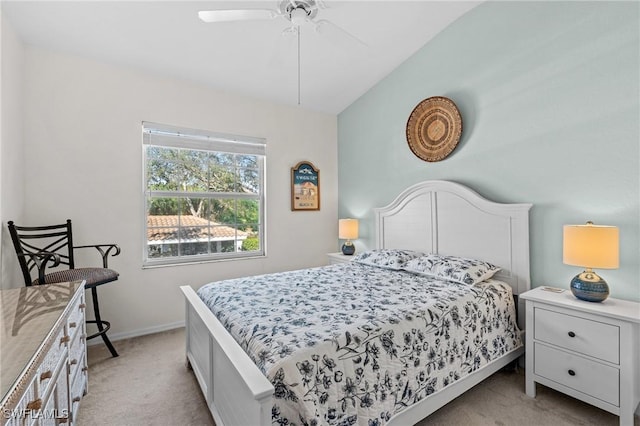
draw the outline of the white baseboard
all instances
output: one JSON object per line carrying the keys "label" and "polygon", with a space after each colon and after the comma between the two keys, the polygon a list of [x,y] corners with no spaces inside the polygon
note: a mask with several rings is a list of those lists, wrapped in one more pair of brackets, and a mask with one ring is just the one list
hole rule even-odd
{"label": "white baseboard", "polygon": [[[177,322],[155,326],[143,329],[133,330],[135,331],[116,333],[112,334],[108,334],[109,340],[113,342],[120,340],[147,335],[170,330],[183,327],[185,326],[185,321],[183,320]],[[103,340],[100,338],[95,338],[87,342],[87,345],[90,346],[99,344],[103,344]]]}

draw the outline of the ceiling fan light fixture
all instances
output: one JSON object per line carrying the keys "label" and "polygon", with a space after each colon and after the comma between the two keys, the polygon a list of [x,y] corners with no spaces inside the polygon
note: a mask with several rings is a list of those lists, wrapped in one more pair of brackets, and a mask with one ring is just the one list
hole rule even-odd
{"label": "ceiling fan light fixture", "polygon": [[302,7],[297,7],[291,11],[289,16],[291,21],[293,25],[298,26],[299,26],[303,25],[308,22],[308,12]]}

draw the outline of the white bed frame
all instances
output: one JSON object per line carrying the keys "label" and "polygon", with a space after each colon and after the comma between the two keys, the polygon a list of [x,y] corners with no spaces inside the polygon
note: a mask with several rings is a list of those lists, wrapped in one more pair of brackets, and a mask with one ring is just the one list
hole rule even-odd
{"label": "white bed frame", "polygon": [[[401,248],[448,255],[455,255],[483,260],[499,265],[503,270],[495,277],[512,285],[514,295],[530,289],[529,260],[529,211],[531,204],[500,204],[485,199],[469,188],[449,181],[426,181],[412,186],[404,191],[388,206],[374,210],[377,248]],[[187,362],[192,368],[217,426],[271,426],[271,409],[273,405],[273,386],[197,295],[190,286],[182,286],[186,302],[186,346]],[[413,405],[390,419],[389,425],[414,424],[521,356],[525,349],[519,348]],[[524,331],[524,309],[519,309],[518,321],[520,328]]]}

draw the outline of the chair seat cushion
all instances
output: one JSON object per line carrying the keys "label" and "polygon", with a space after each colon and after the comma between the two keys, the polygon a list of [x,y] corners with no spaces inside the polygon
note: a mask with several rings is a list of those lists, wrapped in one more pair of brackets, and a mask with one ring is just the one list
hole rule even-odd
{"label": "chair seat cushion", "polygon": [[[63,270],[50,273],[45,275],[45,284],[82,280],[86,281],[85,286],[88,287],[103,284],[118,279],[119,273],[113,270],[105,268],[78,268],[74,269]],[[33,281],[34,286],[40,284],[39,279]]]}

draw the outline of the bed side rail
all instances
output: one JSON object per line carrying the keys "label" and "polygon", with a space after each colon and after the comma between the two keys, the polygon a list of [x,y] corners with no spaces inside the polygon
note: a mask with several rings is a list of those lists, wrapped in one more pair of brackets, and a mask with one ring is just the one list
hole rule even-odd
{"label": "bed side rail", "polygon": [[[218,426],[251,425],[271,425],[271,411],[274,389],[272,385],[190,286],[180,286],[186,301],[186,313],[187,356],[192,366],[215,421]],[[202,342],[206,338],[209,342]]]}

